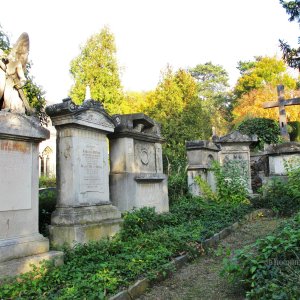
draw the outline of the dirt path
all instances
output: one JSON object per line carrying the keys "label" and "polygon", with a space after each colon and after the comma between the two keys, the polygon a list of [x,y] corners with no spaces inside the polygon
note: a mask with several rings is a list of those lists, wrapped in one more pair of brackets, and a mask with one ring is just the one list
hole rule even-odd
{"label": "dirt path", "polygon": [[[223,300],[237,300],[244,299],[244,294],[242,290],[235,288],[228,283],[225,278],[220,277],[219,273],[222,268],[223,255],[218,256],[214,253],[201,257],[192,263],[186,266],[176,273],[170,278],[155,286],[145,294],[138,299],[143,300],[184,300],[188,299]],[[267,235],[273,231],[282,220],[267,218],[261,218],[254,221],[249,222],[241,227],[235,232],[222,241],[219,247],[233,250],[242,248],[244,246],[250,244],[258,239]]]}

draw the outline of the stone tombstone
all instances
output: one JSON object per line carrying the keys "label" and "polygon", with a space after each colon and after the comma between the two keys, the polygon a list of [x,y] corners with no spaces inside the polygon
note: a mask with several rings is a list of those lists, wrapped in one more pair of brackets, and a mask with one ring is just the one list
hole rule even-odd
{"label": "stone tombstone", "polygon": [[50,230],[50,241],[55,246],[66,244],[73,245],[77,243],[84,243],[115,234],[119,229],[121,221],[121,213],[110,203],[109,182],[108,145],[107,134],[113,132],[115,127],[112,119],[105,111],[101,103],[93,100],[85,100],[81,106],[75,105],[69,97],[61,103],[46,107],[46,111],[57,131],[57,186],[58,196],[56,208],[52,215]]}
{"label": "stone tombstone", "polygon": [[227,135],[217,138],[214,142],[219,146],[221,150],[219,153],[219,160],[221,165],[229,164],[228,166],[233,163],[240,167],[240,169],[243,173],[243,175],[247,181],[247,185],[249,193],[252,193],[251,179],[250,156],[250,144],[257,141],[257,135],[250,136],[243,134],[238,131],[233,131]]}
{"label": "stone tombstone", "polygon": [[214,192],[216,191],[216,184],[214,175],[210,168],[213,161],[218,161],[218,153],[220,150],[213,142],[205,141],[187,141],[186,144],[187,155],[188,163],[188,167],[187,171],[188,175],[188,187],[191,194],[195,196],[201,196],[201,191],[199,185],[195,181],[195,177],[199,176],[206,181]]}
{"label": "stone tombstone", "polygon": [[39,233],[38,223],[38,186],[39,177],[38,162],[39,154],[38,149],[39,143],[49,137],[49,131],[42,127],[36,119],[32,117],[28,117],[24,114],[20,114],[4,111],[0,111],[0,170],[1,176],[0,187],[0,276],[13,275],[29,271],[31,263],[37,264],[42,260],[53,258],[58,263],[62,263],[63,257],[61,252],[49,252],[49,240]]}
{"label": "stone tombstone", "polygon": [[141,113],[133,114],[117,115],[113,116],[116,126],[115,132],[109,135],[110,143],[110,187],[112,203],[118,207],[121,211],[127,211],[134,208],[149,207],[154,207],[158,213],[169,211],[168,196],[167,177],[163,172],[162,149],[162,144],[164,140],[161,136],[160,127],[156,122],[147,116]]}
{"label": "stone tombstone", "polygon": [[285,176],[287,173],[285,167],[285,162],[289,162],[291,163],[296,162],[300,163],[300,143],[296,142],[284,142],[286,143],[275,145],[270,145],[266,146],[265,150],[265,154],[268,156],[269,162],[269,176]]}

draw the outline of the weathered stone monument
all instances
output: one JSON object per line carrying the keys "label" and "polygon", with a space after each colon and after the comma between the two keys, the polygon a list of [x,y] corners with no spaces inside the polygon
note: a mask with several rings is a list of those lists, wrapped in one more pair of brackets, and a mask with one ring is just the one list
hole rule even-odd
{"label": "weathered stone monument", "polygon": [[163,138],[161,136],[160,127],[154,120],[139,112],[138,114],[116,115],[114,117],[116,128],[114,133],[109,135],[110,143],[110,180],[111,202],[115,205],[122,211],[127,211],[134,208],[149,207],[155,207],[157,212],[165,212],[169,210],[168,198],[167,177],[163,172],[162,149]]}
{"label": "weathered stone monument", "polygon": [[201,191],[194,178],[198,175],[207,182],[213,191],[217,190],[214,175],[210,168],[213,160],[219,162],[220,164],[229,168],[234,167],[238,167],[241,175],[245,180],[246,185],[250,195],[252,192],[251,182],[250,157],[250,144],[257,141],[257,136],[252,136],[244,135],[237,131],[233,131],[227,135],[220,137],[214,136],[212,142],[206,141],[190,141],[186,143],[188,163],[188,184],[190,192],[196,196],[201,195]]}
{"label": "weathered stone monument", "polygon": [[63,263],[63,253],[54,251],[49,252],[49,240],[39,234],[38,223],[38,184],[39,179],[38,162],[38,144],[49,137],[49,131],[41,127],[37,119],[25,115],[25,111],[32,112],[21,89],[24,77],[24,70],[27,59],[29,47],[29,39],[27,34],[23,32],[8,57],[2,59],[0,65],[0,172],[1,176],[0,187],[0,277],[26,272],[31,269],[30,264],[38,264],[41,260],[54,259],[55,264]]}
{"label": "weathered stone monument", "polygon": [[52,215],[50,230],[50,241],[55,246],[60,246],[64,244],[74,245],[76,243],[84,243],[115,234],[119,229],[121,221],[121,213],[110,203],[109,180],[108,143],[107,134],[113,132],[115,127],[112,119],[105,111],[100,101],[87,100],[80,106],[75,105],[69,97],[61,103],[46,107],[46,111],[57,131],[57,190],[58,196],[56,209]]}
{"label": "weathered stone monument", "polygon": [[188,183],[189,191],[194,195],[201,195],[201,192],[199,186],[195,181],[195,177],[199,176],[208,183],[214,193],[216,191],[216,187],[215,180],[213,173],[210,169],[213,161],[218,161],[218,153],[220,150],[213,142],[205,141],[187,141],[186,144],[188,164],[187,175],[188,173]]}

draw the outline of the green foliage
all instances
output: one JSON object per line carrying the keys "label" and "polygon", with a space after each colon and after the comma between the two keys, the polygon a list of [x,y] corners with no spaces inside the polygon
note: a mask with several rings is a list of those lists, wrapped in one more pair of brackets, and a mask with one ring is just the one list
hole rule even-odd
{"label": "green foliage", "polygon": [[39,186],[40,188],[44,188],[55,187],[56,185],[56,177],[52,176],[54,177],[40,176],[39,179]]}
{"label": "green foliage", "polygon": [[256,134],[258,138],[258,143],[256,147],[258,149],[263,149],[265,143],[268,144],[275,144],[279,143],[280,139],[280,131],[279,127],[278,122],[275,121],[271,119],[261,118],[248,118],[241,122],[237,127],[237,130],[244,134],[251,135],[249,136]]}
{"label": "green foliage", "polygon": [[0,49],[4,51],[5,52],[9,50],[10,48],[10,41],[8,36],[3,30],[1,24],[0,26]]}
{"label": "green foliage", "polygon": [[285,65],[284,61],[275,57],[269,57],[255,57],[255,61],[251,62],[239,62],[238,68],[241,72],[241,76],[238,80],[235,86],[234,91],[236,98],[241,98],[245,94],[249,93],[250,91],[263,88],[265,86],[270,85],[275,87],[279,84],[283,84],[286,88],[295,89],[296,87],[296,80],[294,79],[288,74],[286,65]]}
{"label": "green foliage", "polygon": [[41,269],[19,276],[18,280],[4,280],[0,288],[0,299],[24,299],[107,299],[109,295],[113,294],[127,286],[143,275],[153,280],[166,274],[170,271],[170,261],[174,257],[187,252],[193,257],[200,254],[196,246],[199,248],[199,241],[211,236],[218,231],[241,218],[249,209],[247,205],[234,206],[226,204],[222,205],[189,197],[176,201],[171,207],[170,213],[156,214],[153,208],[145,208],[124,214],[124,225],[122,231],[112,239],[104,239],[100,241],[76,246],[72,249],[65,249],[65,265],[56,268],[50,264],[44,264]]}
{"label": "green foliage", "polygon": [[[300,48],[293,48],[288,44],[282,40],[278,40],[280,41],[280,47],[283,53],[283,58],[290,67],[295,68],[299,70],[300,68],[300,59],[299,61]],[[286,11],[290,16],[289,21],[295,21],[299,23],[300,21],[300,5],[299,0],[290,1],[280,0],[280,3]]]}
{"label": "green foliage", "polygon": [[293,141],[295,141],[300,142],[300,123],[299,121],[295,121],[293,122],[288,122],[288,126],[291,128],[291,132],[289,132],[290,136],[290,140]]}
{"label": "green foliage", "polygon": [[51,223],[51,215],[52,213],[55,209],[57,201],[57,192],[55,188],[51,188],[53,189],[48,189],[40,190],[39,193],[39,232],[43,234],[44,236],[48,236],[49,234],[48,229],[48,225],[52,224]]}
{"label": "green foliage", "polygon": [[248,189],[248,182],[249,176],[246,162],[241,160],[228,160],[223,163],[223,167],[218,162],[214,161],[210,170],[213,171],[216,181],[216,193],[214,193],[206,182],[201,178],[199,176],[194,179],[198,184],[203,194],[205,199],[213,200],[222,203],[230,203],[235,204],[240,203],[247,202]]}
{"label": "green foliage", "polygon": [[270,180],[267,184],[263,186],[261,192],[261,196],[257,200],[253,200],[253,205],[258,208],[262,207],[271,209],[280,215],[288,216],[294,213],[300,209],[300,160],[292,160],[285,163],[285,167],[287,171],[287,179],[285,180],[279,179],[275,177]]}
{"label": "green foliage", "polygon": [[188,194],[187,175],[187,173],[186,168],[184,168],[180,166],[178,166],[177,171],[170,172],[168,178],[168,190],[169,202],[172,203],[176,201],[180,198]]}
{"label": "green foliage", "polygon": [[239,282],[243,285],[247,292],[247,299],[300,299],[300,287],[299,283],[300,277],[300,212],[295,217],[278,230],[275,234],[259,240],[252,245],[248,246],[241,250],[237,251],[233,259],[226,259],[224,263],[223,275],[230,278],[234,282]]}
{"label": "green foliage", "polygon": [[89,85],[91,90],[91,97],[95,100],[101,101],[109,113],[121,113],[120,108],[121,100],[123,96],[119,74],[119,70],[116,57],[116,49],[114,37],[108,27],[104,27],[101,32],[90,37],[86,43],[81,49],[81,53],[77,57],[72,60],[70,71],[75,83],[70,92],[71,97],[76,104],[81,104],[85,97],[86,86]]}

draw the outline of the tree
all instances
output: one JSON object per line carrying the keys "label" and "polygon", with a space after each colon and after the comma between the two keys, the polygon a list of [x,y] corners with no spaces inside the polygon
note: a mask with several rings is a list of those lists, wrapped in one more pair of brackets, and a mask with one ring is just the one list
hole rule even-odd
{"label": "tree", "polygon": [[287,67],[284,62],[284,61],[275,57],[266,57],[255,57],[255,61],[250,61],[244,62],[240,61],[237,68],[240,70],[241,76],[238,80],[234,88],[234,94],[236,98],[240,98],[241,96],[250,92],[250,91],[262,88],[267,85],[275,86],[279,84],[284,84],[286,88],[295,89],[296,87],[296,81],[289,75],[287,71]]}
{"label": "tree", "polygon": [[185,155],[185,140],[208,138],[211,133],[211,127],[206,125],[210,122],[208,115],[206,115],[202,109],[201,101],[199,101],[197,83],[193,77],[187,72],[181,69],[175,72],[168,66],[162,75],[160,82],[155,90],[147,94],[147,104],[146,113],[162,124],[162,133],[166,140],[164,147],[164,154],[173,169],[185,164],[186,160]]}
{"label": "tree", "polygon": [[[271,101],[275,101],[277,98],[276,86],[279,84],[284,84],[286,97],[295,97],[300,93],[295,90],[297,84],[296,80],[289,75],[284,61],[275,57],[256,57],[254,62],[239,62],[238,68],[241,70],[241,76],[238,80],[234,89],[235,99],[235,104],[232,112],[235,124],[242,122],[243,119],[250,117],[254,117],[269,118],[278,121],[278,109],[264,109],[262,105],[264,102]],[[285,108],[290,121],[298,120],[299,116],[299,107],[293,106]]]}
{"label": "tree", "polygon": [[228,74],[221,65],[215,65],[210,62],[203,64],[199,64],[195,67],[188,70],[189,72],[197,82],[198,96],[201,101],[202,108],[205,112],[210,118],[209,126],[214,126],[217,130],[218,134],[223,134],[227,132],[228,124],[229,119],[230,121],[230,111],[231,103],[228,90],[229,85],[228,81],[229,79]]}
{"label": "tree", "polygon": [[121,113],[120,109],[120,105],[123,95],[116,56],[116,49],[114,37],[108,27],[104,27],[99,33],[92,36],[81,49],[81,53],[71,61],[71,65],[70,72],[73,77],[75,82],[70,92],[71,97],[75,103],[80,104],[84,101],[86,86],[89,85],[91,90],[91,95],[94,100],[101,101],[106,109],[111,113]]}
{"label": "tree", "polygon": [[[232,112],[234,119],[233,123],[237,124],[241,122],[247,118],[253,118],[255,117],[272,119],[278,122],[278,114],[279,116],[278,108],[270,109],[263,109],[263,103],[270,101],[276,101],[278,97],[277,94],[276,87],[271,85],[267,85],[259,89],[252,90],[248,93],[243,95],[238,99],[235,107]],[[286,109],[287,116],[289,121],[294,121],[299,120],[300,116],[300,111],[299,106],[287,106]],[[285,89],[285,97],[288,98],[300,96],[299,92],[292,89]]]}
{"label": "tree", "polygon": [[[280,47],[283,53],[283,58],[287,64],[291,67],[299,70],[300,72],[300,47],[296,48],[293,48],[287,43],[282,40],[278,40],[280,41]],[[291,22],[296,20],[299,24],[300,22],[300,1],[298,0],[292,1],[288,1],[280,0],[280,3],[286,11],[290,16],[289,21]]]}
{"label": "tree", "polygon": [[[25,76],[27,80],[26,84],[23,88],[24,93],[26,96],[31,107],[35,109],[37,117],[39,118],[42,125],[47,125],[48,121],[47,115],[44,110],[46,103],[44,96],[45,92],[43,91],[41,86],[36,83],[34,77],[31,75],[30,70],[33,62],[28,62],[26,66]],[[5,33],[0,24],[0,49],[7,53],[11,50],[10,41],[8,35]]]}

